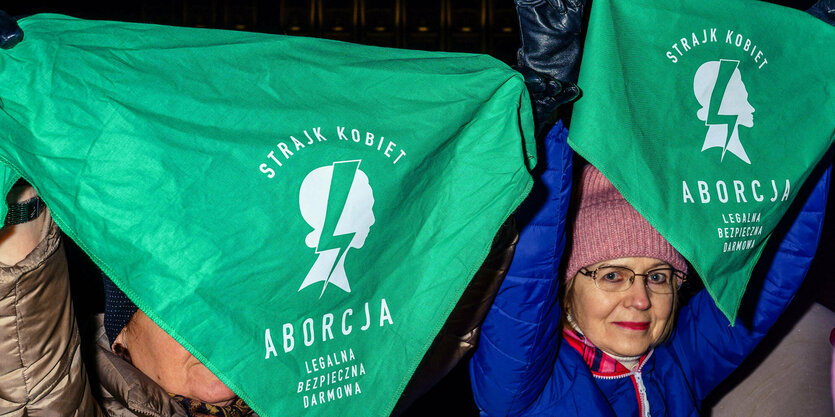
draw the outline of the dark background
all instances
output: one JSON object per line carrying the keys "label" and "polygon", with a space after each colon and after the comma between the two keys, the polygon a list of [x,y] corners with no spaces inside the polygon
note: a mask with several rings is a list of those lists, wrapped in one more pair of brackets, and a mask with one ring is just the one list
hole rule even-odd
{"label": "dark background", "polygon": [[[17,17],[44,12],[65,14],[82,18],[127,21],[317,37],[382,46],[441,51],[473,52],[489,54],[511,65],[515,63],[519,29],[513,2],[508,0],[173,0],[127,1],[120,2],[35,0],[4,3],[0,8]],[[807,280],[791,308],[748,362],[706,401],[705,410],[737,381],[747,375],[759,358],[769,352],[809,304],[817,301],[835,311],[835,280],[833,276],[833,250],[835,246],[835,225],[830,208],[818,255]],[[435,387],[406,411],[405,416],[419,416],[478,415],[470,389],[469,375],[465,360]],[[80,249],[69,247],[68,251],[72,269],[84,276],[96,276]],[[76,308],[82,312],[102,311],[101,300],[79,296]],[[806,10],[814,0],[785,0],[771,2]],[[73,285],[75,293],[89,293],[90,281]]]}
{"label": "dark background", "polygon": [[513,2],[509,0],[232,0],[162,0],[114,2],[28,0],[4,7],[12,16],[44,12],[55,12],[83,18],[142,22],[172,25],[228,29],[292,35],[312,36],[375,45],[414,49],[489,53],[509,63],[514,60],[518,41],[518,28]]}
{"label": "dark background", "polygon": [[[127,21],[183,26],[230,29],[269,33],[319,37],[373,45],[428,50],[487,53],[509,64],[515,63],[515,55],[518,44],[518,24],[512,0],[161,0],[108,2],[83,0],[39,0],[7,1],[1,8],[13,16],[47,12],[65,14],[81,18]],[[806,10],[813,0],[776,0],[772,2]]]}

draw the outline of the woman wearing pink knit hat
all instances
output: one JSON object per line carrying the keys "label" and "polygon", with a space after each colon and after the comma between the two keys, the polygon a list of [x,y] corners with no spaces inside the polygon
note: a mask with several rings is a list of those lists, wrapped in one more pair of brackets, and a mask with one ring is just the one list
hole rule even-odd
{"label": "woman wearing pink knit hat", "polygon": [[[568,132],[559,121],[544,140],[546,169],[537,171],[537,184],[517,215],[521,233],[510,269],[484,322],[478,348],[471,361],[470,372],[475,401],[483,416],[684,416],[699,417],[703,400],[745,360],[787,307],[800,286],[813,260],[821,235],[830,181],[832,153],[814,170],[771,238],[751,278],[736,320],[730,324],[704,288],[682,302],[678,299],[680,285],[686,281],[688,269],[683,257],[636,212],[598,170],[587,166],[572,195],[572,151],[566,144]],[[570,47],[580,34],[573,22],[582,21],[585,0],[515,0],[524,32],[519,63],[563,81],[569,77],[558,70],[574,64],[577,50]],[[546,95],[548,83],[540,82],[529,87],[538,115],[553,115]],[[821,0],[808,12],[831,24],[835,24],[835,0]],[[640,170],[645,162],[675,164],[679,161],[649,158],[643,161],[621,161]],[[566,219],[570,200],[577,215],[574,223]],[[779,369],[780,374],[797,373],[798,369]],[[630,109],[640,116],[642,108]],[[551,118],[539,116],[538,123]]]}
{"label": "woman wearing pink knit hat", "polygon": [[[475,402],[485,416],[698,416],[703,399],[739,366],[769,330],[797,291],[812,261],[822,229],[830,172],[824,165],[815,170],[797,202],[775,233],[751,281],[736,322],[730,323],[703,289],[681,304],[677,293],[687,279],[688,265],[681,255],[627,203],[613,185],[596,169],[588,165],[582,169],[582,178],[572,186],[571,151],[565,143],[567,133],[559,124],[545,140],[547,168],[518,217],[522,228],[513,263],[482,327],[479,347],[471,361],[471,378]],[[566,220],[569,199],[576,213],[573,222]]]}
{"label": "woman wearing pink knit hat", "polygon": [[563,316],[563,329],[569,343],[579,349],[584,356],[593,355],[595,346],[606,352],[600,358],[610,370],[621,367],[631,370],[638,366],[642,356],[665,339],[671,332],[677,297],[677,290],[686,278],[687,264],[683,257],[626,201],[609,181],[593,166],[587,165],[583,172],[582,181],[576,189],[578,208],[571,235],[573,239],[564,277],[565,284],[562,296]]}

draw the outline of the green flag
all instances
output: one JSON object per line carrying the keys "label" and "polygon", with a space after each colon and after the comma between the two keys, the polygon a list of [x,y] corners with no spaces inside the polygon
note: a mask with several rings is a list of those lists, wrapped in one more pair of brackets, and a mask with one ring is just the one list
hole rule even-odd
{"label": "green flag", "polygon": [[835,122],[835,29],[802,12],[756,1],[738,0],[672,1],[636,0],[595,0],[579,78],[584,95],[575,110],[570,141],[573,148],[601,170],[636,209],[692,263],[716,303],[732,323],[752,271],[772,231],[797,194],[799,188],[833,141]]}
{"label": "green flag", "polygon": [[522,77],[490,56],[409,51],[352,45],[339,42],[248,33],[79,20],[50,14],[22,19],[25,41],[0,55],[0,140],[4,193],[20,175],[35,185],[57,222],[146,313],[205,364],[262,416],[306,415],[387,416],[450,311],[487,254],[494,234],[532,187],[528,169],[534,162],[530,106]]}

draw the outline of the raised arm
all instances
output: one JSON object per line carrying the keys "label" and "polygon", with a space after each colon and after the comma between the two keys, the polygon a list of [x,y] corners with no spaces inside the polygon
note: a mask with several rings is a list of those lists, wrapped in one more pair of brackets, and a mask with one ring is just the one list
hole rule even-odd
{"label": "raised arm", "polygon": [[567,131],[559,121],[545,139],[540,163],[544,168],[539,171],[534,189],[517,214],[521,232],[513,262],[483,325],[479,346],[470,363],[472,385],[476,403],[484,414],[492,416],[514,415],[524,410],[535,400],[545,385],[556,357],[559,338],[559,307],[557,303],[558,269],[565,244],[565,218],[570,196],[572,151],[567,145]]}
{"label": "raised arm", "polygon": [[[0,373],[4,376],[0,390],[0,415],[15,415],[40,416],[44,415],[91,416],[102,415],[93,397],[82,360],[77,325],[71,302],[67,266],[59,230],[44,207],[33,220],[0,228],[0,345]],[[31,187],[15,187],[10,194],[10,204],[27,202],[36,195]]]}
{"label": "raised arm", "polygon": [[524,412],[539,396],[548,381],[558,350],[561,338],[559,326],[560,309],[557,301],[558,271],[565,244],[566,214],[570,198],[573,153],[567,144],[567,131],[560,120],[554,125],[557,107],[576,99],[580,95],[576,83],[580,49],[580,29],[584,6],[584,0],[516,0],[515,4],[520,23],[521,43],[518,53],[518,69],[522,72],[533,103],[537,137],[549,131],[539,152],[540,162],[534,176],[536,183],[528,199],[518,211],[517,216],[521,233],[512,264],[483,325],[479,347],[471,361],[471,375],[474,398],[483,414],[493,416],[515,415]]}

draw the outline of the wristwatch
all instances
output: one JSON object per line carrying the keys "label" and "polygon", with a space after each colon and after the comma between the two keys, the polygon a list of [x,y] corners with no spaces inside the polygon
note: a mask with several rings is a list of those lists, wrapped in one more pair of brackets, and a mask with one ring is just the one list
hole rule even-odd
{"label": "wristwatch", "polygon": [[32,198],[23,202],[9,205],[8,210],[3,226],[25,223],[33,220],[39,217],[40,213],[44,210],[45,206],[42,201],[38,196]]}

